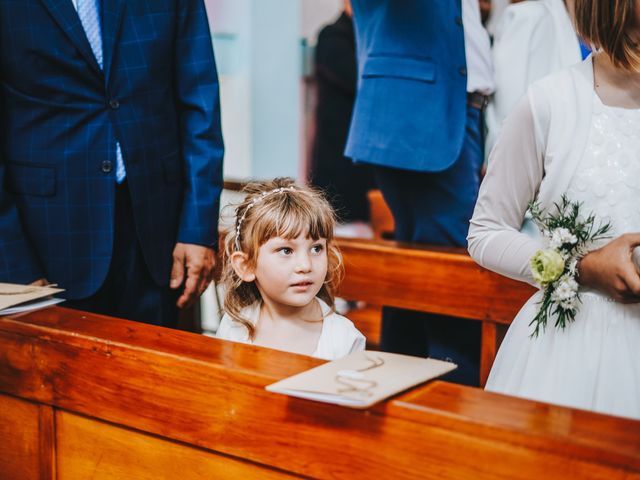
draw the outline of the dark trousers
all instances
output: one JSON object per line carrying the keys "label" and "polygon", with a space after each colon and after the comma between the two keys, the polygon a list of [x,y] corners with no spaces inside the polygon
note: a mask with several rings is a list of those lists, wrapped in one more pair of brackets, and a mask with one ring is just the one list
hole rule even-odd
{"label": "dark trousers", "polygon": [[176,304],[178,293],[169,289],[168,285],[159,286],[153,281],[147,268],[136,233],[129,193],[126,182],[116,187],[115,222],[114,243],[111,264],[106,278],[100,289],[92,296],[84,299],[67,301],[63,305],[71,308],[173,328],[177,327],[178,311]]}
{"label": "dark trousers", "polygon": [[[465,141],[460,156],[452,166],[441,172],[416,172],[380,167],[375,167],[376,181],[393,214],[396,227],[395,240],[451,246],[465,246],[469,223],[477,197],[480,171],[483,160],[483,146],[481,116],[480,110],[468,106]],[[385,351],[452,360],[459,367],[443,379],[476,387],[479,383],[481,326],[479,322],[390,308],[384,308],[383,313],[381,348]],[[459,285],[460,295],[464,295],[464,285]]]}

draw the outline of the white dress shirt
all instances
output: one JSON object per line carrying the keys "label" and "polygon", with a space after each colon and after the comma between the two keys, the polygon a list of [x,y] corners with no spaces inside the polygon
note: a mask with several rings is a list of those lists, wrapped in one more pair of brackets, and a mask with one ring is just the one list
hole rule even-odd
{"label": "white dress shirt", "polygon": [[462,0],[462,13],[467,71],[467,92],[479,92],[486,95],[491,94],[495,89],[493,68],[489,34],[482,25],[478,0]]}

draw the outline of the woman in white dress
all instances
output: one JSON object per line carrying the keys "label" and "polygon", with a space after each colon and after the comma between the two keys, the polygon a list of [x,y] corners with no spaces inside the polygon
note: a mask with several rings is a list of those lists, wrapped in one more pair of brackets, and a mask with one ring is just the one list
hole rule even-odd
{"label": "woman in white dress", "polygon": [[[506,121],[500,138],[491,156],[469,231],[469,252],[479,264],[504,275],[534,284],[528,262],[535,252],[546,247],[536,228],[524,217],[529,203],[534,199],[546,210],[565,195],[572,201],[582,202],[581,211],[586,215],[593,212],[599,221],[611,223],[611,238],[597,245],[581,260],[577,269],[582,301],[575,319],[563,330],[553,326],[553,320],[537,337],[531,336],[533,329],[529,324],[538,311],[540,291],[527,302],[514,320],[499,350],[486,389],[547,402],[640,419],[640,275],[634,261],[634,251],[640,244],[640,51],[640,0],[576,0],[576,27],[599,51],[582,63],[535,83]],[[614,31],[607,31],[606,26],[615,26]]]}

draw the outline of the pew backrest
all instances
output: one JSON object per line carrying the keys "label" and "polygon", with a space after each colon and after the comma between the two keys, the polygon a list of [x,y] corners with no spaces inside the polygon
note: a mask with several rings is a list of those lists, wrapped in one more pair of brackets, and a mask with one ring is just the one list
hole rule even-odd
{"label": "pew backrest", "polygon": [[389,306],[474,320],[482,321],[482,335],[480,375],[482,386],[486,380],[498,348],[498,325],[508,325],[525,302],[536,290],[531,286],[491,272],[477,265],[463,249],[437,247],[388,241],[339,238],[338,243],[344,259],[345,275],[338,294],[342,297],[351,300],[361,300],[371,304]]}

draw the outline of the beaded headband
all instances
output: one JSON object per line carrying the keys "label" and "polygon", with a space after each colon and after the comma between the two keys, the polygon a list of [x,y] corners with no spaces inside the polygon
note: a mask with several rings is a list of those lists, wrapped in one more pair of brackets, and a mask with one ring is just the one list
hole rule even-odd
{"label": "beaded headband", "polygon": [[267,197],[276,194],[283,193],[287,191],[295,191],[295,189],[292,185],[288,187],[281,187],[274,189],[270,191],[263,192],[258,196],[251,201],[245,209],[241,217],[238,219],[236,227],[235,246],[237,251],[241,251],[240,242],[240,233],[241,227],[249,210],[257,204],[263,201]]}

